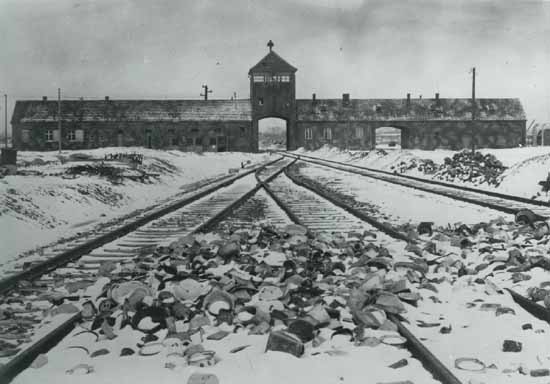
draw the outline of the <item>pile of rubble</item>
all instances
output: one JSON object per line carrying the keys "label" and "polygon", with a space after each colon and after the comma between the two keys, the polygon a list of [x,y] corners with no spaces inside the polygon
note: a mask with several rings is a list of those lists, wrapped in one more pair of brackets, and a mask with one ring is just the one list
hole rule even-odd
{"label": "pile of rubble", "polygon": [[[143,255],[124,263],[105,262],[101,266],[98,280],[59,281],[59,288],[52,292],[41,293],[41,299],[56,305],[47,311],[46,316],[82,311],[84,332],[92,332],[98,341],[114,339],[127,332],[140,336],[133,344],[121,345],[120,352],[102,348],[89,352],[91,357],[112,352],[121,356],[136,354],[144,356],[161,353],[177,358],[166,363],[168,369],[180,364],[207,366],[216,364],[219,359],[214,351],[206,350],[202,344],[205,340],[220,340],[231,334],[266,335],[266,350],[286,352],[299,357],[308,349],[315,348],[330,340],[341,338],[351,346],[401,345],[406,341],[398,334],[396,325],[387,317],[405,312],[404,303],[415,305],[421,298],[410,283],[423,281],[426,268],[425,262],[396,262],[388,250],[376,244],[376,236],[371,233],[352,233],[345,235],[312,235],[303,227],[294,224],[281,229],[263,225],[249,231],[189,236],[180,239],[169,246],[159,248],[152,254]],[[93,297],[77,307],[68,297]],[[2,317],[9,318],[9,309],[5,308]],[[10,345],[0,345],[5,355]]]}
{"label": "pile of rubble", "polygon": [[432,178],[448,182],[467,182],[476,185],[486,184],[497,187],[500,183],[500,178],[506,168],[494,155],[477,152],[473,153],[466,150],[456,154],[451,158],[447,156],[444,160],[444,164],[438,165],[429,159],[414,159],[409,162],[401,162],[391,168],[394,172],[403,173],[412,170],[417,170],[425,174],[432,175]]}
{"label": "pile of rubble", "polygon": [[490,154],[483,155],[479,152],[472,153],[471,151],[463,151],[456,154],[451,158],[445,158],[444,163],[439,169],[433,177],[450,182],[461,181],[469,182],[477,185],[482,184],[486,184],[494,186],[498,186],[500,182],[500,177],[506,168],[494,155]]}
{"label": "pile of rubble", "polygon": [[403,173],[408,171],[417,169],[419,171],[425,174],[434,174],[439,168],[437,164],[433,161],[429,159],[413,159],[409,162],[402,161],[396,165],[391,167],[394,172]]}
{"label": "pile of rubble", "polygon": [[96,176],[105,178],[114,184],[122,184],[124,179],[128,179],[144,183],[150,182],[150,178],[159,178],[159,173],[149,173],[140,169],[107,165],[103,162],[98,163],[74,165],[66,169],[62,177],[67,178],[75,178],[80,175],[91,176]]}
{"label": "pile of rubble", "polygon": [[[437,297],[440,283],[457,283],[470,275],[471,283],[499,291],[488,276],[526,284],[526,292],[533,298],[550,307],[550,282],[530,281],[530,271],[536,269],[550,270],[550,260],[547,256],[549,236],[548,225],[524,214],[517,217],[518,224],[497,220],[472,226],[433,228],[430,222],[400,228],[412,239],[401,254],[392,254],[371,232],[340,234],[311,234],[303,227],[294,224],[279,228],[259,224],[251,230],[238,230],[188,236],[122,263],[102,262],[97,279],[62,279],[53,275],[57,288],[47,292],[39,288],[37,294],[44,303],[44,315],[49,321],[60,314],[81,312],[83,323],[69,338],[71,347],[84,350],[87,357],[78,366],[66,367],[66,374],[92,374],[97,356],[161,356],[164,368],[174,370],[183,367],[210,367],[254,344],[252,337],[263,337],[264,350],[284,352],[298,357],[342,353],[333,347],[335,342],[354,348],[361,346],[399,349],[406,341],[398,332],[392,317],[424,309],[424,302],[442,303]],[[0,320],[13,319],[13,299],[0,301]],[[229,348],[223,343],[233,335],[245,335],[245,343]],[[0,343],[0,356],[7,356],[18,349],[13,342]],[[188,380],[190,384],[213,377],[218,380],[212,373],[193,373]],[[78,344],[82,334],[94,335],[92,344]],[[47,356],[40,356],[33,365],[37,369],[48,363]],[[407,360],[398,359],[388,367],[395,369],[408,365]],[[497,316],[511,313],[512,309],[502,306],[494,309]],[[516,348],[516,340],[507,340],[502,350],[507,353],[509,344]],[[456,333],[450,325],[440,329],[441,334]],[[491,309],[490,303],[482,303],[480,310]],[[417,320],[421,327],[429,326]]]}

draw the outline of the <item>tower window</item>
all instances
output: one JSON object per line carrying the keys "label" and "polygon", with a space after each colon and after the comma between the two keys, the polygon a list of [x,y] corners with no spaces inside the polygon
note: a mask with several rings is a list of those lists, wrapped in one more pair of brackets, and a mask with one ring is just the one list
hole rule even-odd
{"label": "tower window", "polygon": [[307,140],[311,140],[312,138],[312,128],[306,128],[305,131],[305,139]]}
{"label": "tower window", "polygon": [[260,105],[260,106],[264,104],[264,101],[262,97],[258,98],[258,105]]}

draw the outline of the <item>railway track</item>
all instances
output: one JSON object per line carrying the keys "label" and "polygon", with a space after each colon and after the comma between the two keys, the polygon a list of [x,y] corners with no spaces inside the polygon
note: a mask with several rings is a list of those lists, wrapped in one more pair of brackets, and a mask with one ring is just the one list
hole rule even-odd
{"label": "railway track", "polygon": [[[156,246],[168,243],[191,232],[205,231],[213,227],[224,217],[257,191],[255,174],[264,172],[269,177],[290,162],[279,159],[231,179],[200,190],[195,194],[183,200],[175,202],[93,239],[77,245],[34,265],[27,270],[11,275],[0,282],[3,306],[15,307],[16,315],[0,328],[0,339],[8,339],[19,344],[16,349],[24,349],[11,359],[2,358],[6,364],[0,368],[0,378],[10,380],[31,363],[38,354],[43,353],[69,333],[81,319],[79,312],[57,315],[55,324],[42,324],[43,311],[47,311],[51,306],[51,301],[55,299],[46,293],[56,291],[57,285],[74,283],[83,279],[97,280],[100,268],[105,262],[122,263],[130,262],[137,256],[150,254]],[[85,293],[82,297],[74,296],[73,292],[65,292],[66,302],[87,300],[94,295]]]}
{"label": "railway track", "polygon": [[[313,232],[368,232],[374,234],[379,243],[397,254],[403,254],[408,239],[362,212],[333,199],[328,199],[322,193],[298,184],[284,172],[291,161],[272,163],[236,180],[229,185],[218,188],[170,212],[153,219],[111,242],[102,244],[84,255],[69,258],[61,265],[47,264],[47,268],[30,275],[18,276],[11,285],[12,289],[6,291],[13,302],[21,301],[21,308],[27,308],[27,313],[33,310],[33,300],[38,302],[37,298],[25,293],[40,288],[46,292],[52,289],[63,275],[65,283],[87,276],[92,280],[97,279],[100,270],[107,261],[130,263],[139,255],[144,259],[158,246],[166,245],[185,234],[227,227],[245,229],[249,226],[251,217],[269,220],[277,224],[292,222],[303,225]],[[27,367],[39,353],[43,353],[56,344],[74,329],[75,324],[80,321],[80,312],[64,316],[62,323],[41,330],[41,337],[25,344],[24,349],[0,368],[0,377],[9,381]],[[400,318],[394,316],[390,319],[396,324],[400,332],[407,340],[406,348],[423,364],[427,372],[442,382],[456,384],[461,382],[453,372],[449,363],[444,363],[408,329]],[[86,299],[86,295],[75,300]]]}
{"label": "railway track", "polygon": [[279,152],[284,155],[293,158],[297,158],[306,163],[314,164],[374,179],[433,194],[448,197],[452,199],[492,209],[509,214],[516,214],[519,210],[528,209],[532,211],[542,219],[550,218],[550,204],[543,202],[510,195],[457,185],[405,175],[333,161],[305,155],[298,155],[286,152]]}
{"label": "railway track", "polygon": [[[292,157],[308,163],[374,179],[420,190],[425,192],[439,194],[454,199],[497,210],[502,212],[514,214],[523,209],[529,209],[536,213],[539,219],[547,219],[550,215],[549,203],[534,201],[519,197],[466,187],[450,185],[450,184],[403,175],[398,175],[387,172],[349,165],[344,163],[320,159],[309,156],[303,156],[289,155]],[[534,317],[550,324],[550,310],[520,294],[511,288],[504,288],[515,302],[524,310]],[[300,178],[294,178],[294,182],[300,182]],[[324,197],[330,198],[330,195]]]}
{"label": "railway track", "polygon": [[231,185],[241,179],[253,174],[263,166],[259,166],[234,177],[205,185],[175,201],[171,201],[151,212],[147,211],[123,221],[114,228],[106,228],[90,236],[82,236],[66,244],[60,245],[48,252],[41,252],[39,261],[33,262],[29,267],[16,271],[7,276],[0,279],[0,293],[4,293],[11,289],[17,282],[29,280],[41,275],[48,271],[53,270],[94,250],[112,241],[136,230],[142,226],[167,214],[192,203],[220,189]]}
{"label": "railway track", "polygon": [[[425,192],[439,194],[454,199],[494,209],[502,212],[514,214],[523,209],[528,209],[538,214],[540,219],[546,219],[550,217],[550,204],[548,203],[524,198],[516,196],[503,194],[474,188],[454,185],[442,182],[404,175],[400,175],[384,171],[351,165],[340,162],[318,158],[310,156],[290,154],[286,153],[291,157],[304,162],[344,172],[368,177],[403,186],[421,190]],[[550,311],[539,304],[533,302],[511,289],[507,289],[515,300],[526,310],[536,317],[544,320],[550,323]],[[440,186],[445,188],[445,192],[441,192],[437,189],[434,191],[426,185],[431,185]],[[299,178],[293,178],[293,181],[307,187]],[[463,199],[461,194],[464,192],[471,193],[467,199]],[[375,177],[370,173],[364,172],[372,172],[378,174],[384,175],[384,177]],[[409,180],[415,181],[412,186],[402,181]],[[323,196],[330,199],[330,195],[324,194],[320,191]],[[418,185],[423,183],[426,184],[419,189]],[[491,200],[490,205],[484,199]],[[483,196],[483,198],[470,196]],[[395,181],[401,179],[398,183]]]}

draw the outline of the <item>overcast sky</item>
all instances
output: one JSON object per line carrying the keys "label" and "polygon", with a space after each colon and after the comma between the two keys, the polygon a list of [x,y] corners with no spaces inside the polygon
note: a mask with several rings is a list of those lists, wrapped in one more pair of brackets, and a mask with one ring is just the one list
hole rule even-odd
{"label": "overcast sky", "polygon": [[436,91],[443,97],[471,97],[471,67],[477,66],[477,97],[520,97],[529,118],[550,122],[550,2],[513,0],[486,1],[310,0],[172,0],[167,1],[93,0],[0,0],[0,93],[8,93],[11,112],[14,99],[40,98],[43,94],[55,98],[59,86],[66,97],[157,98],[199,98],[202,83],[207,83],[213,90],[211,98],[226,99],[236,92],[239,98],[249,98],[247,71],[267,53],[266,43],[271,38],[275,44],[274,50],[297,68],[297,97],[306,99],[316,92],[318,98],[334,98],[350,92],[352,98],[402,98],[409,92],[414,96],[432,97]]}

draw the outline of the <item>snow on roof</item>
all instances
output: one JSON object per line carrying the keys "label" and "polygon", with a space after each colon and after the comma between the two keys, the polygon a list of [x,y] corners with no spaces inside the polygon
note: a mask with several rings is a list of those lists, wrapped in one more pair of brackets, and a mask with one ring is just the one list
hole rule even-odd
{"label": "snow on roof", "polygon": [[[351,99],[345,105],[342,99],[318,99],[314,102],[310,99],[303,99],[297,100],[297,117],[298,121],[392,121],[439,120],[471,120],[472,103],[470,99],[443,99],[411,99],[408,107],[406,99]],[[525,114],[519,99],[476,99],[476,120],[526,120]]]}
{"label": "snow on roof", "polygon": [[[61,100],[61,115],[63,121],[84,121],[88,122],[115,121],[197,121],[203,120],[214,121],[252,121],[250,100],[114,100]],[[40,122],[56,121],[58,108],[57,101],[28,100],[26,101],[17,101],[15,107],[11,123]]]}

